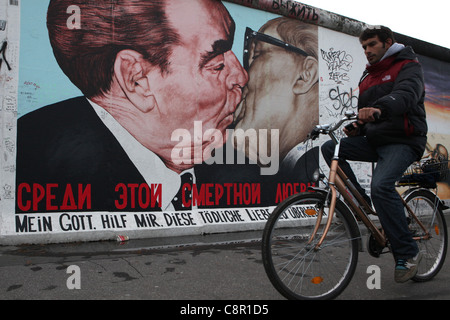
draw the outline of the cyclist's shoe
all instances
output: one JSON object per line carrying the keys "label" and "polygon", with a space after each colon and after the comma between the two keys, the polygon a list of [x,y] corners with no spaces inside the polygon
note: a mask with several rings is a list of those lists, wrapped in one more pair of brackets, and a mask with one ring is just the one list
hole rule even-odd
{"label": "cyclist's shoe", "polygon": [[418,270],[418,266],[422,258],[422,256],[420,252],[413,258],[409,259],[398,259],[396,263],[395,272],[394,278],[397,283],[404,283],[411,279],[416,275]]}

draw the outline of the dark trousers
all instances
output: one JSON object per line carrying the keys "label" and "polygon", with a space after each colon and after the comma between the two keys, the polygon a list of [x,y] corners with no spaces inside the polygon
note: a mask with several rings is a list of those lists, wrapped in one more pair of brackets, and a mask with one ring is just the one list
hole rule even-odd
{"label": "dark trousers", "polygon": [[[347,161],[377,162],[373,175],[371,185],[371,196],[373,204],[380,220],[382,226],[389,240],[395,259],[408,259],[414,257],[419,251],[417,244],[413,239],[408,227],[405,214],[405,210],[399,195],[395,188],[395,184],[406,170],[418,157],[410,146],[402,144],[393,144],[377,147],[372,147],[368,142],[367,137],[350,137],[341,139],[341,143],[339,155],[339,165],[361,194],[367,196],[364,189],[360,186],[354,173]],[[331,140],[322,145],[322,153],[328,165],[330,165],[335,151],[335,145]]]}

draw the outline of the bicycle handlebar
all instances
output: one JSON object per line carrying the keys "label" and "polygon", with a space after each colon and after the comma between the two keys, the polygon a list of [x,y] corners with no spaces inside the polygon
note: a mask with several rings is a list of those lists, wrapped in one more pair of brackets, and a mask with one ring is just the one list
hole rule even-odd
{"label": "bicycle handlebar", "polygon": [[339,129],[345,122],[358,119],[358,115],[355,112],[351,111],[347,111],[345,114],[345,118],[343,118],[336,123],[333,124],[317,125],[313,130],[308,136],[308,138],[313,140],[317,139],[320,135],[321,134],[329,134]]}
{"label": "bicycle handlebar", "polygon": [[[317,139],[320,135],[321,134],[326,134],[328,135],[339,129],[345,122],[354,120],[358,120],[358,114],[353,111],[349,111],[345,112],[345,117],[340,120],[336,123],[333,124],[317,125],[313,130],[308,136],[308,138],[313,140]],[[380,118],[380,114],[378,113],[374,113],[374,117],[377,122]]]}

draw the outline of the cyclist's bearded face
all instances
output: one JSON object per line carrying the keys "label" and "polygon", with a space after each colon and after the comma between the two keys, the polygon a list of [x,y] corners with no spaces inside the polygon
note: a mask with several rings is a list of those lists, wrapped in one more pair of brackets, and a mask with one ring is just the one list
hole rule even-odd
{"label": "cyclist's bearded face", "polygon": [[377,35],[376,37],[370,38],[361,42],[361,44],[363,48],[368,61],[371,65],[373,65],[380,61],[386,53],[389,48],[390,48],[392,44],[392,40],[388,38],[387,42],[382,42]]}

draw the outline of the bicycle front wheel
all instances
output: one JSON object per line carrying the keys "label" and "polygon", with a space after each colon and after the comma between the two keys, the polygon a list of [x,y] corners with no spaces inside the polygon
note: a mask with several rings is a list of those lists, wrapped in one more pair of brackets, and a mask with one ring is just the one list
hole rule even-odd
{"label": "bicycle front wheel", "polygon": [[422,261],[419,265],[417,274],[412,280],[422,282],[430,280],[438,274],[444,263],[447,251],[448,241],[447,228],[445,218],[439,203],[439,199],[431,191],[424,189],[417,189],[406,195],[405,200],[418,219],[424,226],[428,232],[428,236],[419,225],[417,221],[406,212],[409,228],[415,238],[416,238],[419,249],[423,255]]}
{"label": "bicycle front wheel", "polygon": [[[326,195],[321,193],[301,193],[288,198],[276,208],[269,218],[263,233],[262,250],[263,263],[267,274],[274,287],[286,298],[302,300],[315,299],[332,299],[338,296],[347,286],[352,278],[357,264],[360,234],[355,220],[343,203],[339,201],[336,205],[335,213],[332,224],[322,245],[317,250],[316,245],[322,236],[328,217],[328,209],[326,205]],[[311,240],[318,218],[317,212],[324,209],[324,215],[314,239]]]}

